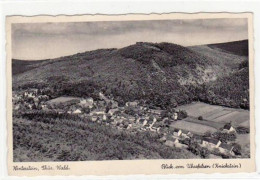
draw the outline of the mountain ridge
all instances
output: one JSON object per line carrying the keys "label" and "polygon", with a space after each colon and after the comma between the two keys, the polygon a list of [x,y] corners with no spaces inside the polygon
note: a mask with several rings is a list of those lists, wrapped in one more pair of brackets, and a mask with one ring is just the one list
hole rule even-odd
{"label": "mountain ridge", "polygon": [[[129,101],[138,100],[142,99],[152,105],[158,106],[162,108],[184,104],[198,99],[197,95],[190,91],[188,86],[198,86],[204,83],[210,82],[227,75],[237,70],[239,65],[244,59],[232,54],[225,57],[225,61],[229,60],[231,64],[220,63],[223,61],[221,56],[216,60],[211,56],[192,48],[187,48],[176,44],[168,43],[159,43],[137,42],[136,44],[118,49],[101,49],[77,54],[40,62],[25,66],[27,70],[16,74],[13,70],[13,85],[14,89],[32,86],[47,86],[55,88],[56,96],[63,95],[90,96],[102,90],[105,94],[113,94],[118,101],[122,103]],[[219,50],[213,49],[214,53]],[[236,61],[232,60],[236,56]],[[223,56],[227,54],[222,53]]]}

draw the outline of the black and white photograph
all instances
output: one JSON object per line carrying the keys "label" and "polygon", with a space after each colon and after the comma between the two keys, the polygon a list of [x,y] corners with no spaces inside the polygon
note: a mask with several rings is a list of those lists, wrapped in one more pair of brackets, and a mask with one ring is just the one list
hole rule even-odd
{"label": "black and white photograph", "polygon": [[255,170],[254,90],[253,61],[254,53],[253,49],[252,14],[248,13],[234,14],[229,13],[223,14],[214,13],[180,14],[121,15],[117,16],[96,15],[92,16],[48,16],[28,17],[16,16],[7,18],[7,90],[8,170],[10,174],[19,176],[58,175],[103,175],[212,173],[251,172]]}
{"label": "black and white photograph", "polygon": [[214,18],[212,19],[186,19],[80,22],[13,23],[11,27],[12,77],[12,104],[13,162],[76,161],[130,160],[155,159],[221,159],[250,158],[250,114],[248,24],[247,18]]}

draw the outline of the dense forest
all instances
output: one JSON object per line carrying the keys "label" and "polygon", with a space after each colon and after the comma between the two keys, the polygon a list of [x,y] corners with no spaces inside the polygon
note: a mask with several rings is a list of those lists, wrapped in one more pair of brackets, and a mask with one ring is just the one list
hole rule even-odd
{"label": "dense forest", "polygon": [[[237,55],[228,54],[224,51],[225,59],[221,60],[222,56],[212,58],[208,55],[204,55],[189,48],[169,43],[145,43],[141,42],[121,49],[104,49],[82,53],[71,56],[63,57],[52,60],[48,60],[37,63],[22,62],[18,60],[13,60],[13,90],[32,88],[45,88],[50,89],[48,92],[51,97],[57,97],[62,95],[82,97],[90,96],[96,98],[99,92],[103,92],[107,95],[112,96],[121,104],[130,101],[139,100],[152,107],[157,108],[165,109],[174,107],[194,101],[202,101],[207,103],[239,108],[249,109],[249,73],[248,60]],[[238,47],[244,51],[246,43],[242,41],[229,44],[232,46]],[[226,42],[225,45],[218,45],[214,52],[218,52],[220,47],[225,48],[225,51],[231,51]],[[24,70],[16,70],[18,65],[22,67],[24,63]],[[224,64],[220,62],[229,60],[229,64]],[[237,47],[236,51],[240,51]]]}

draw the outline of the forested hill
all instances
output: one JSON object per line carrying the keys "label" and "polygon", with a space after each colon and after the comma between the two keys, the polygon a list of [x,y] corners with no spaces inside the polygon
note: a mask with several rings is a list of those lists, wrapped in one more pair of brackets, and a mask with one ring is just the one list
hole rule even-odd
{"label": "forested hill", "polygon": [[237,41],[225,43],[212,44],[208,45],[209,47],[213,48],[217,48],[229,53],[231,53],[235,55],[244,56],[248,56],[248,40],[244,40],[240,41]]}
{"label": "forested hill", "polygon": [[[21,88],[37,87],[40,88],[49,87],[53,88],[52,96],[68,95],[77,96],[90,96],[94,97],[101,91],[108,95],[112,95],[121,105],[127,101],[140,100],[145,103],[154,106],[162,108],[174,107],[178,105],[187,103],[199,99],[198,87],[202,87],[205,83],[210,84],[222,77],[226,77],[239,70],[239,66],[245,59],[245,57],[224,53],[225,59],[221,56],[210,56],[211,51],[204,53],[195,49],[189,48],[174,44],[168,43],[150,43],[140,42],[133,45],[119,49],[103,49],[81,53],[69,56],[43,61],[39,63],[34,62],[30,63],[17,60],[13,61],[13,87],[15,91]],[[15,68],[18,62],[21,68]],[[214,53],[218,54],[216,49]]]}

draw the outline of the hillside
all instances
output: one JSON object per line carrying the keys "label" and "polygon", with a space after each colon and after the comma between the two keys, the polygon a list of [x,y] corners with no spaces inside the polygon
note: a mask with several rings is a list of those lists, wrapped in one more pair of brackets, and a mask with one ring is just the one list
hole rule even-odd
{"label": "hillside", "polygon": [[240,41],[236,41],[232,42],[224,43],[213,44],[209,45],[209,47],[214,49],[215,48],[221,49],[222,51],[230,53],[235,55],[244,56],[248,56],[248,40],[244,40]]}
{"label": "hillside", "polygon": [[51,114],[42,113],[37,114],[33,114],[28,113],[24,115],[24,119],[15,118],[13,126],[14,138],[14,160],[17,162],[27,161],[26,162],[53,161],[76,161],[99,160],[117,160],[148,159],[182,159],[199,158],[190,152],[184,149],[172,148],[158,142],[158,134],[147,132],[136,132],[135,134],[128,131],[119,130],[113,127],[90,121],[87,123],[78,117],[57,117]]}
{"label": "hillside", "polygon": [[249,70],[248,63],[247,63],[242,62],[239,70],[231,75],[218,78],[216,81],[207,84],[206,93],[205,91],[205,96],[203,95],[201,99],[205,102],[208,102],[214,104],[223,105],[231,107],[249,109]]}
{"label": "hillside", "polygon": [[[15,91],[19,88],[36,87],[49,87],[53,88],[52,97],[63,95],[82,96],[94,96],[101,91],[108,95],[112,94],[119,103],[123,104],[128,101],[138,100],[142,100],[151,106],[154,106],[162,108],[175,107],[198,99],[199,97],[195,90],[203,84],[212,82],[219,78],[228,76],[238,70],[240,63],[247,58],[213,49],[208,46],[191,47],[187,48],[179,45],[168,43],[148,43],[140,42],[121,49],[102,49],[59,58],[51,60],[42,61],[41,63],[31,63],[26,62],[23,71],[13,71],[13,87]],[[17,63],[25,62],[15,60],[13,63],[13,70]]]}
{"label": "hillside", "polygon": [[47,60],[42,60],[32,61],[34,60],[28,61],[23,61],[15,59],[13,59],[12,62],[12,75],[20,74],[22,73],[30,70],[41,66],[46,63],[50,61]]}

